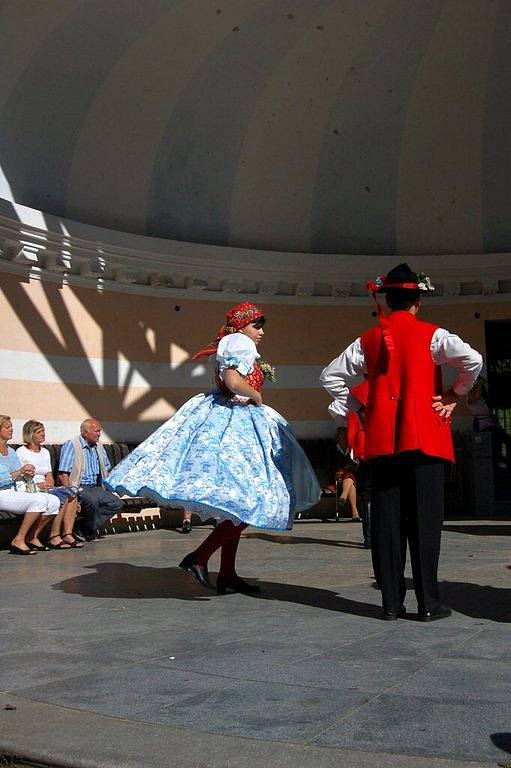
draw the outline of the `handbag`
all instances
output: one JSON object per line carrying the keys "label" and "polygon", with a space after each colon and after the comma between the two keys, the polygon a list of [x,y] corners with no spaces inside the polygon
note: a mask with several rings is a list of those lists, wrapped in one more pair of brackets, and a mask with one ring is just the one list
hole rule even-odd
{"label": "handbag", "polygon": [[19,491],[29,493],[36,493],[40,491],[37,485],[31,477],[23,476],[15,482],[16,491]]}

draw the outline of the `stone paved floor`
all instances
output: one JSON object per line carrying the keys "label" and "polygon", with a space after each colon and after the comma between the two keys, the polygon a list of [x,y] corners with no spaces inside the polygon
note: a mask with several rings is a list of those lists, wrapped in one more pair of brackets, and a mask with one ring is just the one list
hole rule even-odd
{"label": "stone paved floor", "polygon": [[[379,620],[379,593],[374,587],[368,553],[360,545],[360,525],[300,521],[288,535],[248,530],[240,544],[239,571],[262,586],[262,597],[208,594],[175,564],[201,540],[207,531],[195,528],[188,537],[171,530],[109,536],[78,551],[48,552],[26,559],[0,551],[0,595],[3,615],[0,630],[0,748],[67,766],[80,765],[278,766],[303,764],[356,766],[493,765],[511,760],[511,582],[510,521],[446,522],[441,567],[444,601],[456,611],[451,619],[427,625],[414,621],[414,592],[408,592],[409,619],[389,623]],[[153,750],[135,756],[150,735]],[[165,762],[165,755],[174,754],[176,762]]]}

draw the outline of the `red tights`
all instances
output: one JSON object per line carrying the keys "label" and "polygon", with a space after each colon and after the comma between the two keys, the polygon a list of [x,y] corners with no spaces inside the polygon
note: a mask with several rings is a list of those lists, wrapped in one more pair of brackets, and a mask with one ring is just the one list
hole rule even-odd
{"label": "red tights", "polygon": [[232,578],[235,574],[235,561],[240,537],[242,532],[247,526],[246,524],[235,525],[229,520],[225,520],[215,528],[199,547],[193,552],[198,564],[204,567],[213,553],[219,548],[221,548],[221,558],[219,575],[226,578]]}

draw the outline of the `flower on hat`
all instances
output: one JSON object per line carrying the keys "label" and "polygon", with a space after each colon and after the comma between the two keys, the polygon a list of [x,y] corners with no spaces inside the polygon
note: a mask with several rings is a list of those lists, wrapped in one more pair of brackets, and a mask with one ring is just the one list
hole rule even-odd
{"label": "flower on hat", "polygon": [[435,291],[435,289],[431,282],[430,277],[423,272],[418,273],[418,282],[417,286],[420,291],[429,292]]}

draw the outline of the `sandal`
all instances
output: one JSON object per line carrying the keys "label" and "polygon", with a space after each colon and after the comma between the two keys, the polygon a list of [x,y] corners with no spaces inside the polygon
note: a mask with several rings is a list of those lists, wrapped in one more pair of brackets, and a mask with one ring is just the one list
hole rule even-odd
{"label": "sandal", "polygon": [[15,545],[11,544],[10,547],[10,552],[11,554],[27,556],[28,555],[33,555],[37,554],[37,552],[31,549],[27,549],[27,550],[21,548]]}
{"label": "sandal", "polygon": [[[69,544],[70,548],[83,548],[84,544],[76,539],[73,533],[71,532],[69,533],[64,533],[62,536],[64,543],[65,543]],[[66,537],[70,537],[74,540],[71,542],[69,542]]]}
{"label": "sandal", "polygon": [[40,552],[44,552],[49,551],[50,547],[49,546],[41,545],[33,543],[28,543],[29,549],[35,551]]}
{"label": "sandal", "polygon": [[49,539],[49,548],[53,550],[61,550],[68,549],[72,548],[70,544],[67,543],[62,540],[57,544],[52,544],[52,539],[62,538],[60,534],[56,534],[58,535],[50,536]]}

